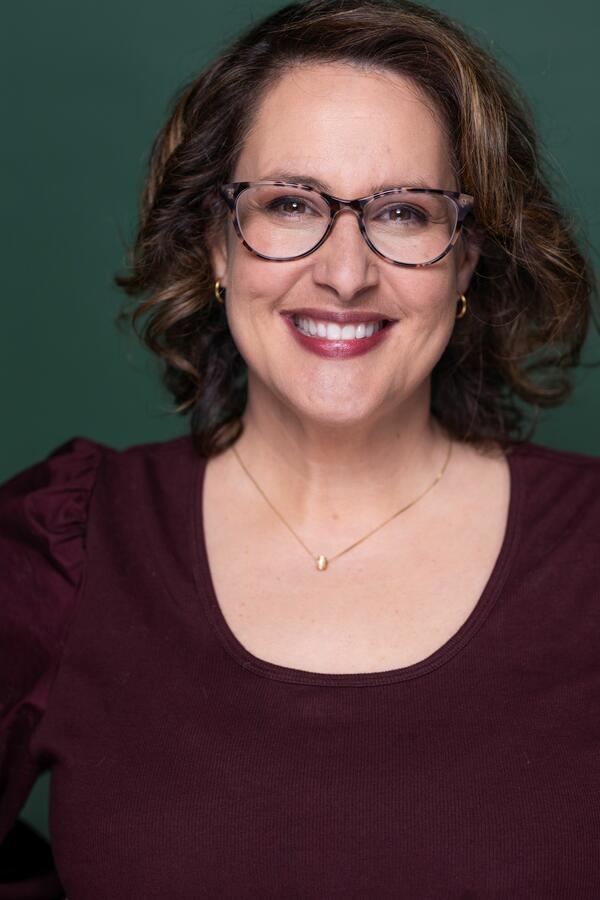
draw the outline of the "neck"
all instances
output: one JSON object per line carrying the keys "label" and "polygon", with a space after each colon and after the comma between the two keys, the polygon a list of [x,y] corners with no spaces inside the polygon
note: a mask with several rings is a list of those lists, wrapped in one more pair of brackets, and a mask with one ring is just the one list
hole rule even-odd
{"label": "neck", "polygon": [[[429,383],[400,408],[380,412],[377,418],[366,422],[328,423],[301,416],[275,401],[268,402],[256,386],[249,386],[248,402],[244,416],[244,433],[235,445],[240,457],[262,489],[282,515],[299,527],[314,528],[317,522],[323,529],[349,527],[354,532],[356,528],[372,526],[423,491],[440,471],[446,457],[449,439],[429,411]],[[257,502],[261,501],[254,485],[248,483],[245,490],[256,493]],[[235,459],[240,480],[248,480]]]}

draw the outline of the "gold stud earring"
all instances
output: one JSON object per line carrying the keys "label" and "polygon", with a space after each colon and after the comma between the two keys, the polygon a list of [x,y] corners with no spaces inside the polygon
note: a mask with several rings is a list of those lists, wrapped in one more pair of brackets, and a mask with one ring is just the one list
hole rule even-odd
{"label": "gold stud earring", "polygon": [[458,307],[456,317],[458,319],[462,318],[466,314],[467,308],[467,300],[464,294],[459,295]]}
{"label": "gold stud earring", "polygon": [[226,289],[221,286],[220,280],[216,280],[214,284],[214,294],[217,301],[223,304],[225,300]]}

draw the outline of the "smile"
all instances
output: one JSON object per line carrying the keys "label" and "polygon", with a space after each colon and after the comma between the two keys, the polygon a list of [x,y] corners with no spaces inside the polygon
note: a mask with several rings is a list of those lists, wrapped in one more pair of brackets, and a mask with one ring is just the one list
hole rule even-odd
{"label": "smile", "polygon": [[393,330],[397,322],[386,319],[352,322],[333,322],[329,320],[322,320],[298,314],[282,315],[283,321],[299,346],[310,352],[319,356],[331,359],[346,359],[365,354],[379,346]]}
{"label": "smile", "polygon": [[335,322],[318,320],[303,316],[293,315],[292,320],[295,325],[303,334],[313,337],[317,337],[331,341],[348,340],[359,340],[371,337],[375,333],[385,327],[389,320],[382,319],[378,322],[372,321],[341,325]]}

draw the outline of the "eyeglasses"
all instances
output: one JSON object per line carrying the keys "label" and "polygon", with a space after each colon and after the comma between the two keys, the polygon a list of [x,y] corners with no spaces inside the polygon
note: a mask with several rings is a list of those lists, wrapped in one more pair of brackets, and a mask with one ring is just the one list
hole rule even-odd
{"label": "eyeglasses", "polygon": [[372,195],[352,200],[343,200],[305,184],[276,181],[222,183],[219,189],[232,214],[235,231],[244,245],[251,253],[270,261],[288,261],[302,258],[316,251],[329,236],[339,213],[348,207],[357,217],[361,234],[369,247],[379,256],[397,265],[412,267],[428,266],[443,258],[455,244],[465,218],[473,208],[475,198],[462,193],[433,188],[409,187],[390,188]]}

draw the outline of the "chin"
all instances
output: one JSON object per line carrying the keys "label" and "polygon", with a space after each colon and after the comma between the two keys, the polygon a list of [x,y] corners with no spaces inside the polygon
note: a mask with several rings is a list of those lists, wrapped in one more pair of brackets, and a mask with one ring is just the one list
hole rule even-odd
{"label": "chin", "polygon": [[356,403],[356,397],[337,398],[333,392],[329,397],[323,397],[321,402],[308,404],[304,403],[296,403],[290,398],[290,407],[295,409],[299,417],[310,420],[321,427],[350,427],[371,419],[379,410],[378,404]]}

